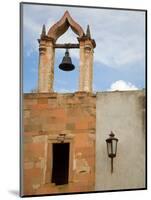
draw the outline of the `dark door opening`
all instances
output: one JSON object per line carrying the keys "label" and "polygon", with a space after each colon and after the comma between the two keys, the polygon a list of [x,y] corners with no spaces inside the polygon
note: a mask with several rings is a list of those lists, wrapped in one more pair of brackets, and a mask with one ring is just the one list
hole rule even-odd
{"label": "dark door opening", "polygon": [[53,158],[52,175],[52,179],[51,181],[57,185],[69,184],[68,183],[69,166],[69,143],[54,143],[53,146]]}

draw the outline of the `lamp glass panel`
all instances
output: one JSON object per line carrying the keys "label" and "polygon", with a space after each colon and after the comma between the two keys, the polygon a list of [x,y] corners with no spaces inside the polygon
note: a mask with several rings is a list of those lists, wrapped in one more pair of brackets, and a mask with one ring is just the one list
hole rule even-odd
{"label": "lamp glass panel", "polygon": [[109,156],[112,152],[111,145],[111,142],[108,142],[107,144],[108,154]]}
{"label": "lamp glass panel", "polygon": [[114,155],[116,155],[117,147],[117,141],[116,140],[112,140],[113,152]]}

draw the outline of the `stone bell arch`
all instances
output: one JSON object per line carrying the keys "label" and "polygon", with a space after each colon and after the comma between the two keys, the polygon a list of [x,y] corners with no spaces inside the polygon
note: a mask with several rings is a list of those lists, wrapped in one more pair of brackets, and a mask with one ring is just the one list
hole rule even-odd
{"label": "stone bell arch", "polygon": [[[47,35],[46,32],[45,25],[43,25],[41,36],[39,40],[38,39],[39,45],[39,64],[38,85],[38,92],[41,93],[46,93],[53,92],[54,69],[55,49],[56,48],[67,48],[65,49],[74,48],[79,48],[80,50],[80,66],[79,87],[79,91],[92,92],[93,67],[93,57],[94,49],[96,45],[94,40],[92,39],[91,38],[90,29],[88,25],[87,29],[85,34],[81,26],[73,20],[68,11],[66,11],[60,20],[56,23],[49,29]],[[78,37],[78,44],[58,44],[56,43],[57,39],[67,31],[70,26],[72,30]]]}

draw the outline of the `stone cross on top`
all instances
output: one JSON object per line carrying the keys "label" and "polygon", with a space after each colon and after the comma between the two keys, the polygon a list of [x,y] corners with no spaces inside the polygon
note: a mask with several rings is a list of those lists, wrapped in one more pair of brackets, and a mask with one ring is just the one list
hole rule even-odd
{"label": "stone cross on top", "polygon": [[[96,46],[95,42],[91,37],[89,25],[87,28],[86,35],[84,32],[81,26],[73,20],[68,11],[66,11],[60,20],[56,23],[49,29],[47,35],[46,32],[45,25],[43,25],[41,36],[39,40],[38,39],[39,45],[39,64],[38,85],[38,92],[41,93],[46,93],[53,92],[54,69],[55,48],[79,48],[80,50],[80,66],[79,87],[79,91],[92,92],[92,88],[93,68],[93,50]],[[79,35],[78,36],[77,38],[78,40],[78,44],[56,44],[57,39],[67,31],[70,26],[72,30],[75,34]]]}

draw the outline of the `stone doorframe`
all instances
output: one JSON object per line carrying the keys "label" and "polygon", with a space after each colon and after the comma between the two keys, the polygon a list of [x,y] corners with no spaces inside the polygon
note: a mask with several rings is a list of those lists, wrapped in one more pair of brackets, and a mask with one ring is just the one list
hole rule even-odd
{"label": "stone doorframe", "polygon": [[[44,179],[43,183],[46,184],[51,184],[52,172],[53,162],[52,164],[53,152],[53,143],[59,143],[63,142],[64,143],[68,143],[70,144],[69,153],[69,176],[68,181],[69,183],[72,182],[73,178],[73,145],[74,139],[73,141],[74,135],[72,134],[61,133],[59,134],[54,134],[48,135],[46,149],[46,153],[45,157],[46,161],[46,165],[44,171]],[[63,140],[62,142],[62,138],[63,136]]]}

